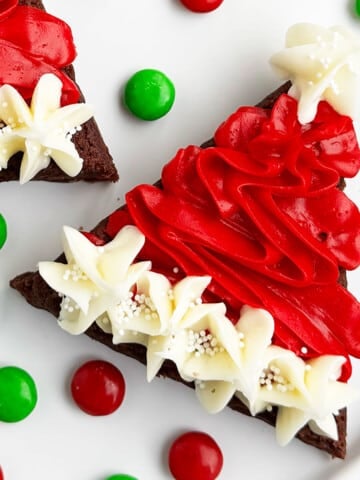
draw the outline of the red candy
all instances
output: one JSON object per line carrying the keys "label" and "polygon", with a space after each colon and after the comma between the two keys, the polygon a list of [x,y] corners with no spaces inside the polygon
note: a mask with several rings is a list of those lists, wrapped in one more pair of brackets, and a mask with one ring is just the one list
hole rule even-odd
{"label": "red candy", "polygon": [[215,480],[219,475],[223,465],[223,456],[221,451],[214,439],[205,433],[199,432],[187,432],[176,439],[170,448],[168,460],[171,473],[176,480]]}
{"label": "red candy", "polygon": [[0,468],[0,480],[4,480],[4,477],[3,472],[1,466]]}
{"label": "red candy", "polygon": [[180,0],[183,5],[190,10],[197,13],[207,13],[212,11],[218,8],[223,2],[223,0]]}
{"label": "red candy", "polygon": [[121,405],[125,394],[125,382],[122,374],[115,366],[108,362],[100,360],[95,360],[84,363],[74,374],[71,383],[71,392],[74,400],[81,410],[93,416],[99,416],[111,414]]}

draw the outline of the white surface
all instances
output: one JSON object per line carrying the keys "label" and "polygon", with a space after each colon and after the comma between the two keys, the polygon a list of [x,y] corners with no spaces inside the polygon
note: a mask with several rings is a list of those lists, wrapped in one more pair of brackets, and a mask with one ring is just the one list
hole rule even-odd
{"label": "white surface", "polygon": [[[215,416],[204,413],[191,391],[173,382],[158,379],[147,385],[144,367],[136,362],[116,354],[83,336],[73,337],[61,331],[50,316],[27,305],[22,298],[8,287],[8,280],[20,272],[34,268],[39,260],[52,259],[60,252],[60,231],[63,224],[90,228],[121,204],[125,192],[137,183],[156,181],[163,164],[171,158],[177,148],[192,143],[198,144],[210,137],[218,124],[240,104],[257,102],[279,83],[268,65],[268,56],[281,48],[287,26],[299,21],[311,21],[325,25],[346,24],[360,31],[360,22],[352,18],[347,0],[271,0],[225,0],[221,8],[209,15],[196,15],[182,8],[176,0],[61,0],[46,0],[47,11],[67,20],[72,27],[78,50],[77,77],[89,103],[95,106],[97,120],[121,174],[120,184],[106,186],[85,184],[57,185],[36,182],[23,186],[13,183],[0,185],[0,210],[7,219],[9,230],[8,242],[0,254],[0,366],[15,364],[28,370],[36,380],[39,392],[38,406],[30,417],[19,424],[0,424],[0,463],[6,472],[6,480],[34,479],[39,480],[102,480],[108,475],[121,472],[134,475],[140,480],[169,480],[166,463],[166,450],[172,438],[189,429],[198,429],[209,433],[217,440],[224,454],[222,480],[275,478],[279,480],[354,480],[358,478],[360,467],[357,455],[360,450],[360,402],[349,409],[349,455],[345,462],[330,459],[324,454],[297,441],[284,449],[277,446],[272,428],[227,410]],[[127,382],[127,394],[123,406],[113,415],[101,418],[88,417],[72,404],[68,391],[68,383],[72,370],[91,357],[110,360],[121,369]],[[144,67],[160,68],[172,78],[177,88],[176,102],[170,114],[155,123],[144,123],[130,117],[119,105],[119,91],[131,74]],[[354,361],[353,383],[360,385],[360,362]],[[359,180],[351,186],[352,193],[359,196]],[[351,290],[356,291],[356,274],[351,276]]]}

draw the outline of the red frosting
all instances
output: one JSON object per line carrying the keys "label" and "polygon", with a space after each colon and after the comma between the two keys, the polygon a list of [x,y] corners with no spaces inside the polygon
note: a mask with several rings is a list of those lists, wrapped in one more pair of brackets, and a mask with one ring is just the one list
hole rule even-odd
{"label": "red frosting", "polygon": [[[112,237],[125,224],[134,224],[146,235],[146,242],[139,258],[152,260],[154,270],[164,273],[173,281],[185,275],[211,275],[212,281],[205,295],[205,301],[225,301],[231,320],[237,321],[242,304],[266,308],[275,318],[274,343],[292,350],[299,355],[307,357],[329,354],[360,356],[360,303],[338,283],[339,268],[352,269],[360,265],[360,215],[358,209],[344,193],[337,188],[341,177],[353,177],[360,169],[360,153],[351,119],[338,114],[325,102],[320,103],[317,115],[313,122],[304,126],[297,121],[297,102],[287,95],[281,95],[271,111],[253,107],[241,108],[219,127],[215,135],[215,147],[203,149],[191,146],[179,151],[173,160],[164,167],[159,186],[140,185],[126,195],[127,208],[115,212],[110,218],[107,230]],[[343,381],[350,376],[351,367],[349,359],[343,370]],[[173,267],[178,267],[180,273],[174,274]]]}
{"label": "red frosting", "polygon": [[80,97],[80,93],[75,83],[62,71],[63,67],[72,63],[75,58],[76,53],[70,28],[65,22],[39,9],[26,6],[19,6],[17,0],[2,0],[0,4],[0,85],[9,84],[16,88],[25,99],[29,100],[40,77],[46,73],[53,73],[63,82],[62,105],[76,103]]}

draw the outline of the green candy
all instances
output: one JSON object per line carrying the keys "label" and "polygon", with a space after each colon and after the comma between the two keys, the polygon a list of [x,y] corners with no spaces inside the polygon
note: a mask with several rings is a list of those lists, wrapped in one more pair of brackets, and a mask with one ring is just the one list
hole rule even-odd
{"label": "green candy", "polygon": [[0,421],[7,422],[17,422],[22,420],[28,416],[33,410],[37,402],[37,391],[35,383],[31,376],[27,372],[20,368],[12,366],[8,366],[6,367],[0,368]]}
{"label": "green candy", "polygon": [[138,480],[135,477],[124,474],[117,474],[106,478],[105,480]]}
{"label": "green candy", "polygon": [[124,96],[124,102],[128,109],[137,117],[144,120],[150,121],[158,119],[168,113],[174,103],[175,95],[175,89],[173,84],[169,78],[163,73],[157,70],[151,69],[145,69],[137,72],[129,79],[125,87]]}
{"label": "green candy", "polygon": [[355,0],[354,8],[355,10],[356,15],[360,17],[360,0]]}
{"label": "green candy", "polygon": [[5,219],[1,213],[0,215],[0,249],[2,248],[6,241],[7,237],[7,225]]}

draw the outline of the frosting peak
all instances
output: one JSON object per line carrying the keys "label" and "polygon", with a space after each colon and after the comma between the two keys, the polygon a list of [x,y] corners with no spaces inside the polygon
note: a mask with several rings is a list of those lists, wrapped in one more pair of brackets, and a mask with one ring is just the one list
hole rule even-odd
{"label": "frosting peak", "polygon": [[299,23],[289,29],[286,36],[285,49],[273,55],[270,61],[283,78],[290,79],[293,85],[288,94],[299,100],[298,111],[298,116],[300,123],[304,124],[312,121],[316,114],[318,105],[321,100],[327,100],[338,113],[355,118],[359,112],[359,97],[360,51],[360,41],[348,28],[335,26],[327,28],[309,23]]}
{"label": "frosting peak", "polygon": [[0,170],[7,168],[9,159],[19,151],[24,152],[20,170],[20,184],[25,183],[32,179],[38,172],[48,166],[52,158],[59,167],[67,174],[72,177],[77,175],[82,167],[82,161],[71,139],[73,134],[81,129],[80,125],[92,117],[92,110],[87,104],[77,103],[61,107],[60,102],[62,86],[61,80],[53,74],[45,74],[39,80],[34,91],[30,107],[15,88],[7,84],[0,87],[0,119],[2,128],[0,130]]}

